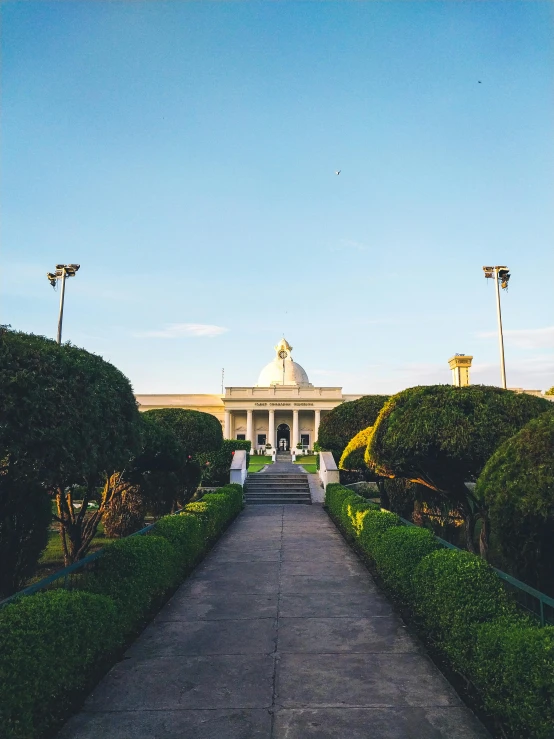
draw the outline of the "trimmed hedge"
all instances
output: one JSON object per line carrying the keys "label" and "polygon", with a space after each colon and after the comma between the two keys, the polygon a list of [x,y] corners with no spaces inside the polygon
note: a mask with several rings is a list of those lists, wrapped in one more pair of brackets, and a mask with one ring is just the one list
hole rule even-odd
{"label": "trimmed hedge", "polygon": [[4,739],[36,739],[69,714],[76,698],[99,668],[108,664],[115,650],[123,644],[162,599],[201,558],[204,553],[242,508],[243,497],[241,485],[227,485],[216,493],[205,495],[200,502],[187,505],[180,515],[165,517],[158,522],[152,534],[128,537],[112,544],[96,562],[94,570],[81,577],[81,590],[52,590],[24,597],[0,610],[0,736]]}
{"label": "trimmed hedge", "polygon": [[[463,673],[476,687],[486,708],[512,739],[552,739],[554,733],[554,627],[540,627],[518,611],[508,596],[499,577],[483,559],[466,551],[443,549],[429,530],[404,526],[396,515],[380,510],[350,490],[339,485],[327,485],[326,506],[332,518],[359,550],[373,561],[380,575],[395,594],[415,611],[426,631],[448,658],[453,668]],[[359,526],[360,511],[364,518]]]}
{"label": "trimmed hedge", "polygon": [[75,695],[86,687],[87,681],[98,667],[122,643],[118,610],[112,598],[79,591],[55,590],[36,594],[4,607],[0,612],[0,735],[5,739],[29,739],[39,736],[68,713]]}
{"label": "trimmed hedge", "polygon": [[554,626],[540,629],[535,626],[523,623],[506,624],[501,621],[479,626],[475,650],[475,661],[477,668],[473,675],[473,681],[483,695],[485,708],[493,714],[501,716],[514,737],[529,736],[538,739],[551,739],[554,733]]}

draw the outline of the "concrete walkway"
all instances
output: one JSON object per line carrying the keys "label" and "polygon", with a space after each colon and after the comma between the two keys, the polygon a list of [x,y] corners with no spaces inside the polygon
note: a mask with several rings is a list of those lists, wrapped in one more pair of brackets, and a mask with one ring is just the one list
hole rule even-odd
{"label": "concrete walkway", "polygon": [[69,720],[58,739],[485,739],[488,735],[412,638],[320,506],[252,506],[244,511],[200,566],[89,697],[83,711]]}

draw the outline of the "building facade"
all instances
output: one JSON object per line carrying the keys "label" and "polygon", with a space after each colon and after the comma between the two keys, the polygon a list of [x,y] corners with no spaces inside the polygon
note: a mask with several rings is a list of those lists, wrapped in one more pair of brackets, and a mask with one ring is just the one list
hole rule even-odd
{"label": "building facade", "polygon": [[222,424],[224,438],[250,440],[254,449],[263,450],[269,444],[271,448],[284,449],[296,448],[300,444],[307,449],[312,449],[317,439],[320,421],[324,415],[343,402],[358,399],[362,395],[343,395],[341,387],[318,387],[310,383],[305,370],[291,358],[292,348],[284,338],[275,347],[275,358],[261,370],[257,385],[249,387],[226,387],[224,395],[172,395],[136,395],[140,410],[175,407],[195,410],[210,413],[218,418]]}

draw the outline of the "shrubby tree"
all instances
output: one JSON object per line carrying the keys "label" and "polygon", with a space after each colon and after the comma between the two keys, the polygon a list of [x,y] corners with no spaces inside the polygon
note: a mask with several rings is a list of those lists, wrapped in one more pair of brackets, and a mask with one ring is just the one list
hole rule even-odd
{"label": "shrubby tree", "polygon": [[[57,512],[54,518],[59,522],[65,563],[70,563],[84,556],[127,464],[135,456],[140,444],[137,406],[129,381],[120,371],[99,357],[69,344],[60,345],[44,337],[4,330],[0,338],[0,393],[2,418],[0,432],[3,496],[20,495],[24,481],[38,484],[55,499]],[[99,508],[93,512],[88,512],[88,502],[97,496],[99,486],[101,491]],[[79,509],[74,506],[76,485],[83,503]],[[10,486],[10,481],[18,481],[16,486]]]}
{"label": "shrubby tree", "polygon": [[229,484],[229,479],[230,469],[234,452],[238,450],[245,450],[247,453],[247,467],[252,443],[248,440],[224,439],[221,447],[218,451],[205,452],[198,454],[195,459],[199,464],[202,471],[202,484],[206,486],[215,486]]}
{"label": "shrubby tree", "polygon": [[529,422],[517,433],[502,444],[487,462],[477,482],[476,492],[486,503],[493,533],[504,559],[514,574],[540,589],[546,589],[552,592],[554,588],[554,409]]}
{"label": "shrubby tree", "polygon": [[466,544],[470,552],[474,550],[473,535],[477,517],[483,518],[481,552],[486,555],[488,530],[485,503],[466,487],[465,482],[475,481],[498,446],[523,427],[528,421],[551,409],[550,402],[538,397],[516,393],[493,387],[476,385],[461,388],[446,385],[410,387],[392,397],[383,408],[376,422],[367,447],[365,459],[376,474],[387,477],[401,477],[426,486],[440,494],[451,509],[459,510],[466,524]]}
{"label": "shrubby tree", "polygon": [[176,500],[179,505],[183,505],[187,503],[195,492],[200,482],[202,475],[202,468],[197,458],[202,453],[219,451],[223,443],[223,436],[220,422],[212,415],[198,411],[174,408],[170,409],[156,409],[145,412],[144,415],[154,420],[159,426],[173,434],[181,450],[184,462],[175,473],[178,481],[178,486]]}
{"label": "shrubby tree", "polygon": [[552,386],[552,387],[545,391],[545,395],[549,396],[553,396],[554,394],[554,386]]}
{"label": "shrubby tree", "polygon": [[362,430],[374,424],[382,408],[389,396],[377,395],[369,395],[356,400],[343,403],[335,408],[326,415],[322,417],[318,434],[318,444],[321,449],[331,451],[338,466],[342,454],[351,439]]}

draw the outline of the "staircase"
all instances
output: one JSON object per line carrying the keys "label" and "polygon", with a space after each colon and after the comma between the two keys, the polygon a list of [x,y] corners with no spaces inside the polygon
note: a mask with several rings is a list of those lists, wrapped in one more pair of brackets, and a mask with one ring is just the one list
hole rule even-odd
{"label": "staircase", "polygon": [[311,499],[309,485],[306,473],[298,471],[297,465],[292,464],[290,455],[278,455],[276,463],[272,465],[268,465],[267,469],[262,472],[248,474],[245,486],[245,500],[247,504],[304,504],[311,505]]}

